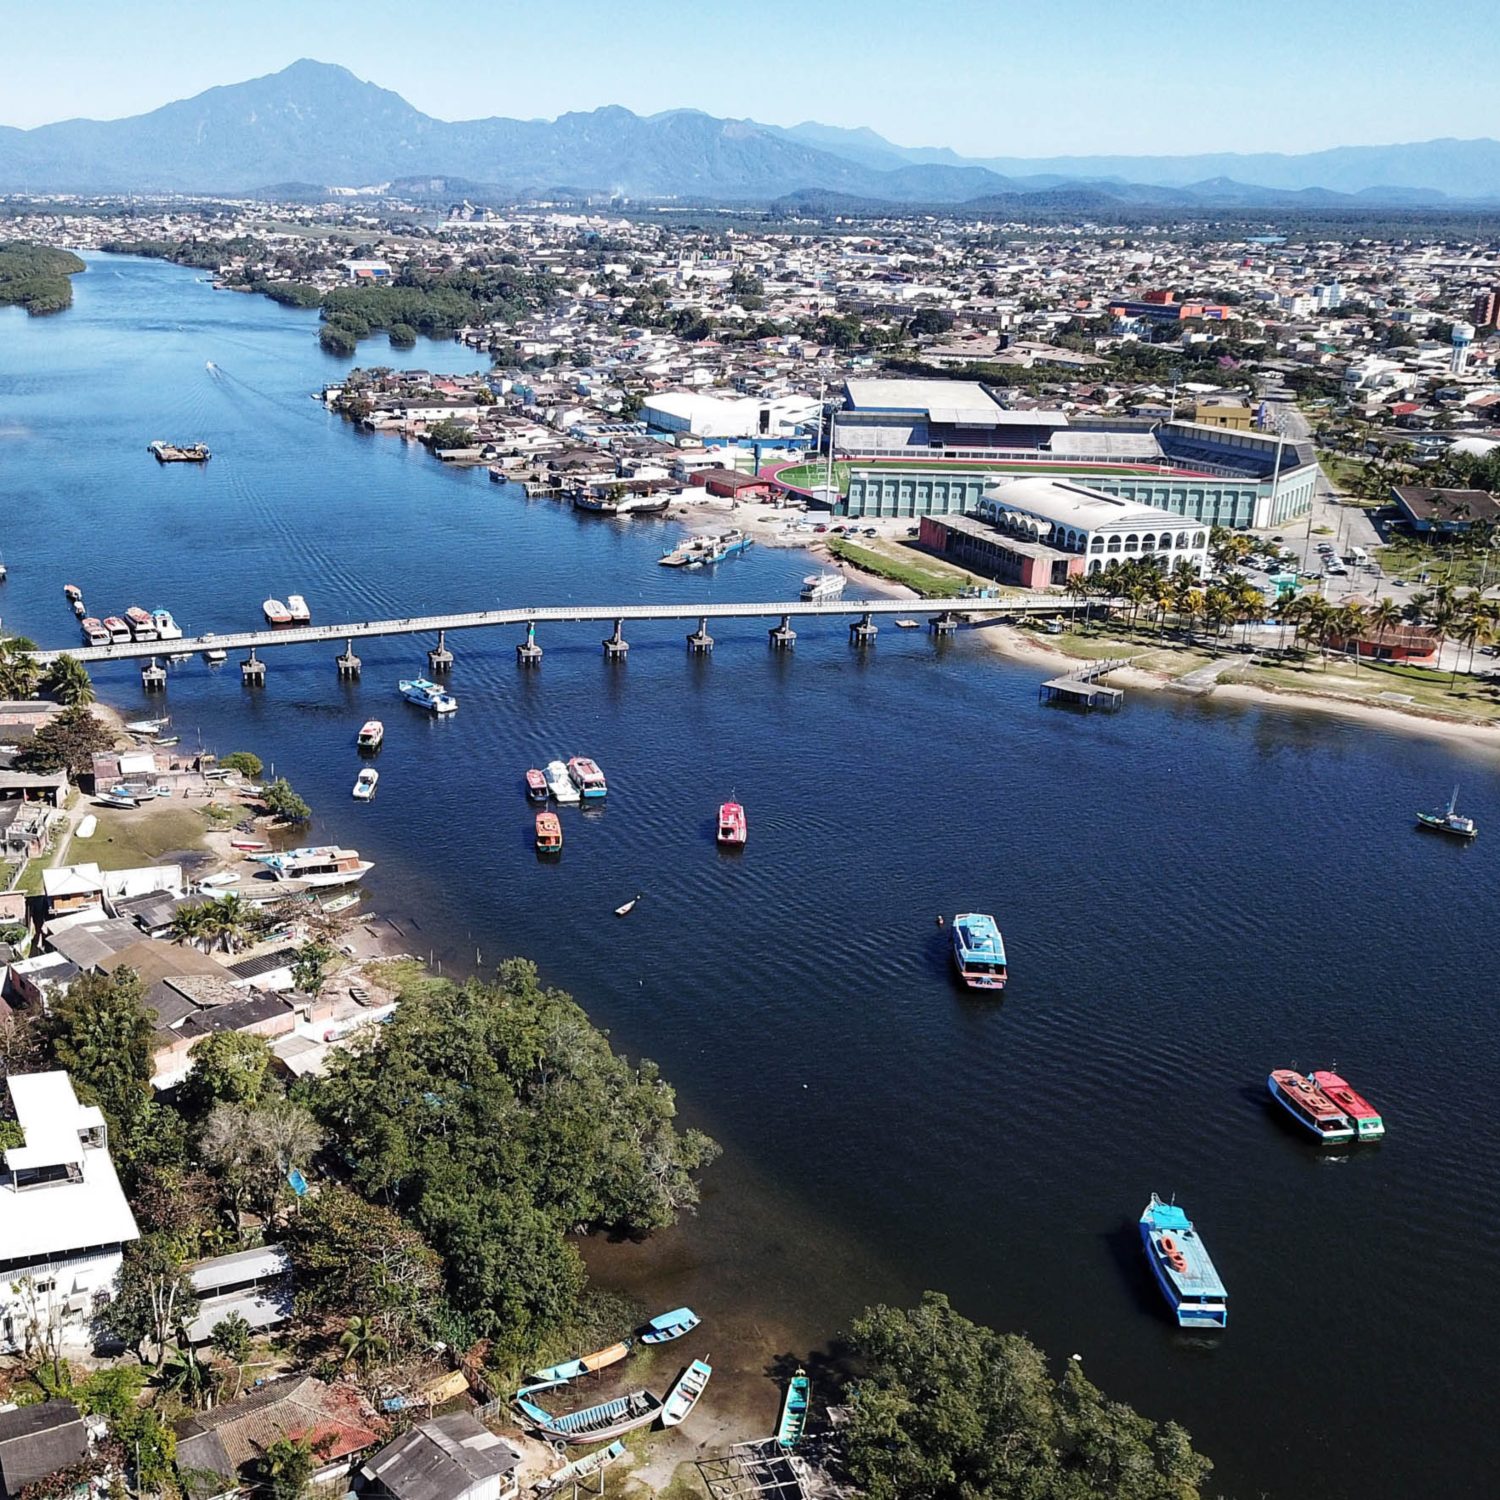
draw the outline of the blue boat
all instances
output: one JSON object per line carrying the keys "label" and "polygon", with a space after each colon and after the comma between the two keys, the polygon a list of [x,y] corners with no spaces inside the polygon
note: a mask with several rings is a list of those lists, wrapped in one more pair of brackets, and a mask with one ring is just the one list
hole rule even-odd
{"label": "blue boat", "polygon": [[993,917],[986,914],[962,913],[955,916],[952,927],[952,950],[955,966],[961,979],[969,988],[995,990],[1004,989],[1008,976],[1006,952],[1002,935]]}
{"label": "blue boat", "polygon": [[516,1408],[538,1432],[551,1441],[575,1444],[612,1440],[626,1432],[655,1421],[663,1407],[662,1401],[648,1391],[639,1390],[576,1412],[556,1417],[519,1393],[514,1402]]}
{"label": "blue boat", "polygon": [[683,1336],[698,1326],[701,1320],[690,1308],[682,1307],[654,1318],[641,1329],[637,1337],[640,1344],[653,1345],[668,1342]]}
{"label": "blue boat", "polygon": [[1227,1292],[1200,1237],[1185,1212],[1174,1204],[1163,1203],[1154,1192],[1140,1219],[1140,1234],[1152,1271],[1180,1326],[1198,1329],[1220,1329],[1227,1326]]}

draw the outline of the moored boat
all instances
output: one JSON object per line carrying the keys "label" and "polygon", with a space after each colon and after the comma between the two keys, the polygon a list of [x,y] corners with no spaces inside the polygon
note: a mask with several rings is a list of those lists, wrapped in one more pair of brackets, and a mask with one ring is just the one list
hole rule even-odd
{"label": "moored boat", "polygon": [[70,603],[80,602],[82,598],[82,591],[78,586],[71,584],[64,584],[63,593]]}
{"label": "moored boat", "polygon": [[156,630],[150,613],[138,606],[130,606],[125,612],[124,618],[135,640],[150,640],[156,638]]}
{"label": "moored boat", "polygon": [[805,601],[813,602],[839,598],[843,593],[848,582],[843,574],[827,571],[807,576],[803,579],[800,597]]}
{"label": "moored boat", "polygon": [[267,850],[270,846],[267,841],[251,837],[232,837],[229,842],[231,848],[246,853],[253,853]]}
{"label": "moored boat", "polygon": [[536,768],[530,768],[524,773],[528,799],[534,802],[545,802],[549,796],[547,779],[544,773]]}
{"label": "moored boat", "polygon": [[72,601],[71,608],[77,618],[82,619],[87,613],[86,607],[82,598]]}
{"label": "moored boat", "polygon": [[720,846],[741,847],[745,845],[748,834],[746,814],[743,807],[735,801],[723,803],[719,808],[716,840]]}
{"label": "moored boat", "polygon": [[112,615],[104,618],[102,623],[104,629],[108,632],[111,643],[128,643],[132,638],[130,628],[124,620],[117,616]]}
{"label": "moored boat", "polygon": [[151,611],[151,621],[158,637],[163,640],[174,640],[183,638],[183,632],[169,610],[159,608]]}
{"label": "moored boat", "polygon": [[362,751],[371,752],[379,749],[383,741],[385,731],[382,721],[373,718],[363,724],[357,735],[357,748]]}
{"label": "moored boat", "polygon": [[523,1396],[516,1397],[515,1405],[537,1430],[548,1439],[574,1444],[606,1441],[654,1421],[662,1409],[661,1399],[643,1389],[564,1416],[553,1416]]}
{"label": "moored boat", "polygon": [[570,778],[582,797],[586,800],[601,798],[607,794],[607,783],[603,773],[595,761],[587,757],[576,756],[567,761],[567,769]]}
{"label": "moored boat", "polygon": [[544,774],[550,795],[561,804],[576,804],[582,799],[570,776],[567,765],[562,760],[553,760],[547,764]]}
{"label": "moored boat", "polygon": [[366,767],[358,773],[352,792],[353,797],[357,800],[368,801],[372,799],[376,791],[380,773],[372,767]]}
{"label": "moored boat", "polygon": [[960,913],[954,917],[952,927],[952,951],[954,964],[960,977],[969,988],[998,990],[1005,987],[1008,977],[1007,958],[1002,935],[992,915],[977,913]]}
{"label": "moored boat", "polygon": [[535,815],[535,841],[537,852],[545,854],[560,854],[563,846],[563,836],[561,824],[557,814],[551,811],[543,811]]}
{"label": "moored boat", "polygon": [[565,1465],[538,1482],[535,1491],[540,1500],[558,1493],[568,1485],[597,1474],[627,1452],[624,1441],[616,1439],[605,1448],[584,1456]]}
{"label": "moored boat", "polygon": [[293,621],[290,612],[285,604],[279,599],[272,597],[263,601],[262,608],[266,621],[274,627],[290,625]]}
{"label": "moored boat", "polygon": [[296,593],[288,594],[286,602],[287,611],[294,624],[305,624],[310,622],[311,617],[310,610],[303,596]]}
{"label": "moored boat", "polygon": [[799,1367],[788,1384],[779,1418],[776,1439],[777,1446],[786,1452],[794,1449],[800,1442],[805,1432],[810,1410],[811,1391],[809,1378],[804,1369]]}
{"label": "moored boat", "polygon": [[1154,1192],[1140,1218],[1140,1233],[1152,1272],[1180,1327],[1211,1329],[1227,1327],[1227,1292],[1196,1229],[1182,1209],[1162,1201]]}
{"label": "moored boat", "polygon": [[362,898],[359,892],[347,892],[321,903],[321,911],[330,914],[337,914],[350,909],[358,904]]}
{"label": "moored boat", "polygon": [[85,617],[81,623],[81,634],[86,644],[93,646],[109,645],[111,641],[111,634],[100,619],[93,617]]}
{"label": "moored boat", "polygon": [[707,1385],[713,1370],[706,1360],[695,1359],[682,1374],[669,1392],[662,1405],[661,1422],[663,1427],[679,1426],[692,1412]]}
{"label": "moored boat", "polygon": [[1312,1072],[1312,1080],[1323,1092],[1353,1123],[1358,1140],[1375,1140],[1383,1137],[1385,1130],[1382,1117],[1377,1110],[1342,1077],[1334,1071],[1321,1070]]}
{"label": "moored boat", "polygon": [[135,792],[128,788],[122,786],[109,789],[99,794],[96,801],[104,805],[127,809],[140,807],[140,798]]}
{"label": "moored boat", "polygon": [[698,1327],[701,1320],[690,1308],[682,1307],[654,1318],[637,1333],[637,1340],[644,1345],[654,1345],[676,1340]]}
{"label": "moored boat", "polygon": [[315,846],[258,856],[258,861],[267,867],[277,881],[296,881],[313,888],[351,884],[363,879],[372,867],[374,862],[361,859],[357,851],[336,846]]}
{"label": "moored boat", "polygon": [[227,659],[227,651],[217,647],[206,650],[203,654],[204,661],[212,665],[218,665],[224,663]]}
{"label": "moored boat", "polygon": [[155,736],[171,722],[167,716],[125,722],[124,728],[133,735],[148,736]]}
{"label": "moored boat", "polygon": [[175,444],[156,439],[148,445],[148,450],[160,463],[187,462],[199,463],[205,462],[212,456],[207,446],[201,442],[189,444]]}
{"label": "moored boat", "polygon": [[403,697],[408,701],[437,715],[443,715],[455,711],[458,705],[456,699],[438,684],[428,679],[401,679],[397,685]]}
{"label": "moored boat", "polygon": [[598,1351],[531,1372],[527,1378],[529,1384],[525,1389],[533,1390],[565,1383],[582,1375],[597,1372],[626,1359],[632,1346],[630,1340],[622,1340]]}
{"label": "moored boat", "polygon": [[1291,1069],[1274,1069],[1268,1077],[1268,1088],[1271,1096],[1293,1120],[1326,1145],[1345,1144],[1354,1139],[1355,1129],[1350,1119],[1324,1092],[1315,1081]]}
{"label": "moored boat", "polygon": [[1455,786],[1448,805],[1441,811],[1419,811],[1416,815],[1417,825],[1421,828],[1464,839],[1473,839],[1477,833],[1477,826],[1473,818],[1456,813],[1457,786]]}

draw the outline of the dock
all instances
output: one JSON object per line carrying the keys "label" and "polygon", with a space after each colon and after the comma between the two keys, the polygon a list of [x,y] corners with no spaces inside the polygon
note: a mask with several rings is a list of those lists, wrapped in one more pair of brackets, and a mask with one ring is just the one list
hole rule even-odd
{"label": "dock", "polygon": [[1038,700],[1044,703],[1060,703],[1083,707],[1087,712],[1096,709],[1116,711],[1123,705],[1124,690],[1105,684],[1098,679],[1130,664],[1131,657],[1090,662],[1070,673],[1041,683]]}

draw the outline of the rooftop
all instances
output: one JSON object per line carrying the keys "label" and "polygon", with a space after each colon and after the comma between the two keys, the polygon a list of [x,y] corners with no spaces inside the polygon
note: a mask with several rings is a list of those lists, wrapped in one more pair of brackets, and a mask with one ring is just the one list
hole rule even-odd
{"label": "rooftop", "polygon": [[930,421],[957,426],[1067,426],[1067,416],[1059,411],[1039,410],[1011,411],[1001,405],[979,382],[920,379],[858,379],[845,382],[846,408],[852,411],[895,412],[926,416]]}
{"label": "rooftop", "polygon": [[1087,487],[1041,476],[1030,476],[1004,480],[985,488],[984,499],[1061,526],[1090,531],[1121,526],[1186,527],[1204,524],[1159,508],[1105,494]]}
{"label": "rooftop", "polygon": [[362,1473],[398,1500],[448,1500],[484,1479],[511,1474],[519,1464],[521,1455],[509,1442],[491,1432],[466,1411],[426,1421],[391,1442],[363,1466]]}

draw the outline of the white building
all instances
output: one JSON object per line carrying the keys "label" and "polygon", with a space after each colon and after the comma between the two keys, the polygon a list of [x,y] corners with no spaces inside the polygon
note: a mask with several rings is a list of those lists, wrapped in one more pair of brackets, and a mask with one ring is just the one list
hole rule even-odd
{"label": "white building", "polygon": [[704,440],[755,438],[789,438],[801,427],[817,424],[819,412],[818,399],[799,396],[768,398],[719,396],[704,392],[677,391],[650,396],[643,403],[642,416],[650,428],[669,433],[687,433]]}
{"label": "white building", "polygon": [[5,1170],[0,1175],[0,1350],[20,1349],[42,1332],[60,1326],[65,1344],[88,1344],[88,1325],[98,1296],[111,1293],[122,1259],[122,1245],[140,1235],[109,1155],[106,1123],[100,1109],[80,1105],[65,1071],[10,1076],[6,1081],[24,1143],[4,1151]]}

